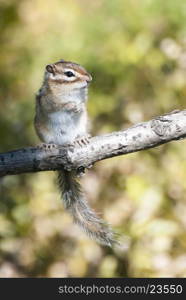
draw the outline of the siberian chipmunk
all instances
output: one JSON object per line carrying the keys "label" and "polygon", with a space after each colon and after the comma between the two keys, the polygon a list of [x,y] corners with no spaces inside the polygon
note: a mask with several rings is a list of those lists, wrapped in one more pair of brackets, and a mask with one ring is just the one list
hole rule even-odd
{"label": "siberian chipmunk", "polygon": [[[57,62],[46,66],[43,83],[36,97],[36,105],[35,126],[36,132],[42,142],[49,144],[65,145],[66,144],[78,144],[79,141],[88,142],[87,115],[87,110],[86,106],[88,90],[88,86],[93,77],[80,65],[69,61],[61,60]],[[80,184],[77,179],[77,172],[73,171],[68,171],[63,169],[58,172],[58,180],[64,206],[72,216],[74,220],[91,238],[104,245],[111,246],[115,243],[114,234],[107,224],[97,216],[93,210],[89,206],[82,192]]]}

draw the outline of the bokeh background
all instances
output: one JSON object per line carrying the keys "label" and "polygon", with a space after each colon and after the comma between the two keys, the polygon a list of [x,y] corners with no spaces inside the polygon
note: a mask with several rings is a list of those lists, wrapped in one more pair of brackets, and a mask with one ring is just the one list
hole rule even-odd
{"label": "bokeh background", "polygon": [[[77,62],[86,67],[93,77],[88,107],[92,125],[92,134],[97,135],[122,129],[175,109],[184,109],[186,94],[186,2],[182,0],[143,0],[139,1],[135,0],[51,0],[0,0],[0,152],[39,143],[33,128],[33,122],[35,102],[34,96],[41,84],[45,65],[63,58]],[[147,277],[186,277],[186,160],[185,141],[169,143],[158,148],[106,160],[98,163],[83,177],[83,185],[90,203],[114,228],[121,236],[122,245],[121,249],[111,249],[101,246],[90,240],[73,224],[70,216],[64,211],[56,185],[55,172],[45,172],[15,176],[8,176],[0,179],[0,277]]]}

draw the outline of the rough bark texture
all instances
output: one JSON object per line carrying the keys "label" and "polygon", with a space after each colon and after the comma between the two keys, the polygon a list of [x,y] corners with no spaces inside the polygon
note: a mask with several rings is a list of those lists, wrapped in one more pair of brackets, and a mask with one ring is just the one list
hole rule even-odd
{"label": "rough bark texture", "polygon": [[147,122],[140,123],[125,130],[91,138],[90,142],[88,145],[81,147],[66,147],[56,146],[56,148],[48,149],[32,147],[6,152],[0,154],[0,176],[11,175],[29,172],[45,171],[50,170],[57,170],[63,167],[67,169],[77,169],[83,167],[89,167],[94,163],[101,160],[112,157],[155,147],[168,142],[185,138],[186,136],[186,110],[179,111],[177,110],[165,115],[157,117]]}

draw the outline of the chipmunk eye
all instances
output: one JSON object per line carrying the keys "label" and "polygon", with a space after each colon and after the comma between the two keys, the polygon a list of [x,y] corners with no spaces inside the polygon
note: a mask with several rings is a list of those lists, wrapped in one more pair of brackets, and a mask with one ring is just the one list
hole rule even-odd
{"label": "chipmunk eye", "polygon": [[68,77],[72,77],[75,76],[73,72],[69,71],[63,73]]}

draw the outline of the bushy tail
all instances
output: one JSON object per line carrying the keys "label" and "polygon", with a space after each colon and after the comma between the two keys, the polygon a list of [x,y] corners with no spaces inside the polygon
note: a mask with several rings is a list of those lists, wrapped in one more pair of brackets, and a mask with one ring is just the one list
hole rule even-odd
{"label": "bushy tail", "polygon": [[95,213],[89,206],[82,192],[80,183],[78,181],[74,171],[69,171],[63,170],[58,172],[58,181],[64,204],[65,207],[73,217],[75,223],[79,225],[91,238],[104,245],[111,246],[116,243],[117,243],[114,237],[115,235],[106,223],[100,219],[98,217]]}

